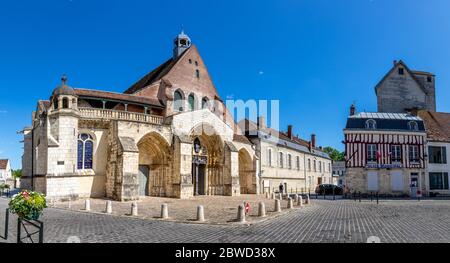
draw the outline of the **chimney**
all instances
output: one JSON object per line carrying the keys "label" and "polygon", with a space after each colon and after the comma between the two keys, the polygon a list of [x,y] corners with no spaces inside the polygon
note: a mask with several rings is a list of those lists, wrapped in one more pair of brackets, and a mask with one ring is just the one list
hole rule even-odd
{"label": "chimney", "polygon": [[265,117],[263,116],[259,116],[258,118],[257,125],[258,123],[258,127],[259,129],[263,128],[266,128]]}
{"label": "chimney", "polygon": [[291,139],[293,139],[292,128],[294,127],[292,125],[288,125],[287,134],[287,136]]}
{"label": "chimney", "polygon": [[397,60],[394,60],[393,63],[394,66],[398,65],[397,64]]}
{"label": "chimney", "polygon": [[315,148],[316,146],[316,136],[315,134],[311,134],[310,147],[311,148]]}
{"label": "chimney", "polygon": [[356,112],[356,109],[354,104],[352,104],[350,108],[350,116],[354,116]]}

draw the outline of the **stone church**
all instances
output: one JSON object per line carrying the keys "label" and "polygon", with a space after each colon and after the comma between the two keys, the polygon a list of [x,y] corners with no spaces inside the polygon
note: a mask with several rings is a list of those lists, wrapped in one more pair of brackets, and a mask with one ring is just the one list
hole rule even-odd
{"label": "stone church", "polygon": [[394,61],[393,67],[391,69],[375,87],[375,91],[377,98],[378,112],[395,113],[405,113],[410,112],[413,110],[425,110],[435,112],[436,110],[435,93],[435,75],[428,72],[411,70],[402,60],[398,61]]}
{"label": "stone church", "polygon": [[32,116],[32,126],[24,129],[24,143],[22,187],[45,193],[48,198],[61,199],[93,197],[105,197],[122,201],[135,200],[142,196],[159,196],[179,198],[187,198],[197,195],[219,195],[234,196],[242,193],[255,194],[260,192],[257,171],[259,161],[249,140],[243,135],[219,96],[206,67],[196,47],[187,35],[182,32],[174,40],[173,57],[150,72],[122,93],[69,87],[67,77],[62,77],[62,83],[52,93],[49,100],[39,100]]}

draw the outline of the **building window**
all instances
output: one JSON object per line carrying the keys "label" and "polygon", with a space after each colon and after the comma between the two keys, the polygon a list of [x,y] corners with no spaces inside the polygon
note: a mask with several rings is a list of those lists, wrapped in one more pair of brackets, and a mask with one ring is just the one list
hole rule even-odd
{"label": "building window", "polygon": [[208,98],[206,97],[205,96],[202,100],[202,109],[206,109],[208,106]]}
{"label": "building window", "polygon": [[315,173],[317,171],[316,160],[313,161],[313,167]]}
{"label": "building window", "polygon": [[328,163],[328,172],[331,172],[331,163]]}
{"label": "building window", "polygon": [[319,168],[319,172],[322,172],[322,164],[320,160],[318,163]]}
{"label": "building window", "polygon": [[429,173],[430,190],[448,190],[449,188],[449,177],[447,172],[442,173],[440,172],[438,173]]}
{"label": "building window", "polygon": [[312,160],[308,159],[308,171],[311,171],[311,161]]}
{"label": "building window", "polygon": [[267,164],[268,166],[272,166],[272,150],[270,149],[268,149]]}
{"label": "building window", "polygon": [[192,64],[192,59],[189,59],[189,64]]}
{"label": "building window", "polygon": [[195,61],[195,66],[198,66],[198,61]]}
{"label": "building window", "polygon": [[53,101],[54,110],[57,110],[59,106],[59,104],[58,106],[59,102],[57,98],[54,98]]}
{"label": "building window", "polygon": [[93,139],[91,135],[87,134],[80,134],[78,137],[78,148],[77,165],[78,169],[92,169],[93,165]]}
{"label": "building window", "polygon": [[418,123],[414,121],[410,121],[409,123],[408,121],[408,129],[414,131],[418,131]]}
{"label": "building window", "polygon": [[409,148],[409,161],[412,162],[419,162],[419,151],[418,153],[419,147],[416,145],[410,145]]}
{"label": "building window", "polygon": [[291,154],[288,154],[287,158],[288,156],[288,168],[291,169],[292,169],[292,161]]}
{"label": "building window", "polygon": [[402,157],[401,150],[401,146],[399,145],[391,145],[391,161],[392,163],[397,162],[401,162]]}
{"label": "building window", "polygon": [[174,111],[183,111],[183,101],[184,97],[182,92],[180,90],[176,90],[174,94]]}
{"label": "building window", "polygon": [[66,98],[63,98],[62,103],[62,108],[66,109],[69,108],[69,102],[68,98],[64,97]]}
{"label": "building window", "polygon": [[446,147],[431,146],[430,145],[428,149],[429,159],[429,163],[441,164],[445,164],[447,163],[446,156]]}
{"label": "building window", "polygon": [[366,129],[376,129],[376,121],[372,119],[368,119],[370,120],[367,120],[365,125],[366,127]]}
{"label": "building window", "polygon": [[196,71],[196,78],[200,78],[200,72],[197,68]]}
{"label": "building window", "polygon": [[283,168],[283,154],[281,151],[279,154],[279,167]]}
{"label": "building window", "polygon": [[195,98],[194,94],[190,94],[188,98],[189,109],[190,111],[194,111],[195,109]]}
{"label": "building window", "polygon": [[377,145],[375,144],[368,144],[367,147],[367,161],[370,162],[376,162],[377,160]]}
{"label": "building window", "polygon": [[300,159],[298,155],[296,158],[296,166],[297,170],[300,170]]}
{"label": "building window", "polygon": [[430,83],[432,82],[432,77],[431,76],[427,76],[427,82],[431,82]]}
{"label": "building window", "polygon": [[404,75],[404,68],[399,68],[398,71],[399,75]]}

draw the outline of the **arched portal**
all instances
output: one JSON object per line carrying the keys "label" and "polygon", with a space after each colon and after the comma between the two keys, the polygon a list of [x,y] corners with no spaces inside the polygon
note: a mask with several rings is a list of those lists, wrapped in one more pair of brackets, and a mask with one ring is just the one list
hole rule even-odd
{"label": "arched portal", "polygon": [[191,133],[191,138],[194,144],[193,151],[192,176],[193,176],[192,180],[194,184],[194,195],[224,195],[224,179],[223,175],[224,165],[224,143],[220,136],[214,131],[213,127],[207,124],[200,124],[193,129]]}
{"label": "arched portal", "polygon": [[137,144],[139,151],[139,189],[140,195],[155,196],[171,196],[172,187],[171,189],[171,160],[170,147],[164,138],[156,132],[151,132],[143,137]]}
{"label": "arched portal", "polygon": [[254,181],[256,174],[253,165],[252,159],[250,155],[246,149],[242,147],[241,151],[240,149],[238,154],[239,164],[239,176],[240,190],[241,194],[256,194],[256,186]]}

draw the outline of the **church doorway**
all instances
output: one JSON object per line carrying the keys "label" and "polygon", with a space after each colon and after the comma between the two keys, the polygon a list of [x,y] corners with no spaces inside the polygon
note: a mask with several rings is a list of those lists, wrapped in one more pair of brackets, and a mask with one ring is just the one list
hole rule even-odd
{"label": "church doorway", "polygon": [[139,168],[139,175],[138,179],[139,185],[139,195],[142,196],[148,196],[149,194],[149,167],[146,165],[140,165]]}
{"label": "church doorway", "polygon": [[194,186],[194,195],[198,196],[199,195],[205,195],[206,193],[206,184],[205,175],[206,165],[204,164],[199,164],[193,163],[192,166],[192,170]]}
{"label": "church doorway", "polygon": [[250,155],[247,150],[243,148],[243,149],[239,150],[238,156],[239,162],[239,175],[240,193],[243,194],[256,194],[256,175],[254,167],[253,169],[253,164],[252,159]]}
{"label": "church doorway", "polygon": [[165,197],[172,196],[171,165],[171,154],[169,145],[165,139],[162,136],[155,132],[151,132],[143,137],[137,144],[139,151],[139,188],[140,194],[145,193],[144,195]]}

